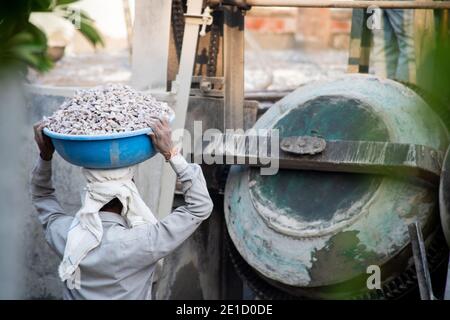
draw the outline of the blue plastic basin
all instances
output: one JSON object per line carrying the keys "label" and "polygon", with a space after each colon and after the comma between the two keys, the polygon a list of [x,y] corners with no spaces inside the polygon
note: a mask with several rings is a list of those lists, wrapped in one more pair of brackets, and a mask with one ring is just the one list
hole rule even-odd
{"label": "blue plastic basin", "polygon": [[55,133],[45,128],[43,133],[51,138],[56,150],[60,156],[70,163],[79,166],[91,169],[110,169],[130,166],[144,161],[152,157],[157,153],[150,138],[147,134],[152,131],[150,128],[142,129],[131,132],[108,134],[109,135],[71,135]]}
{"label": "blue plastic basin", "polygon": [[[117,133],[101,135],[70,135],[57,133],[44,128],[43,132],[52,139],[55,149],[62,158],[72,164],[90,169],[112,169],[130,166],[144,161],[154,156],[157,152],[148,134],[153,130],[151,128],[147,128],[130,132]],[[171,124],[176,117],[173,113],[168,120]]]}

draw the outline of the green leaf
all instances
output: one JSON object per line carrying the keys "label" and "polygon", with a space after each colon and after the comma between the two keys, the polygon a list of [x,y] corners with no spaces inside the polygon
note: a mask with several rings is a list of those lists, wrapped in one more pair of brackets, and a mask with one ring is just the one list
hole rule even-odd
{"label": "green leaf", "polygon": [[96,45],[104,46],[104,44],[103,40],[101,36],[97,30],[89,21],[82,19],[81,18],[80,28],[77,30],[94,46],[98,46]]}
{"label": "green leaf", "polygon": [[5,47],[13,47],[13,46],[25,43],[29,43],[33,41],[33,35],[27,32],[21,32],[17,34],[11,37],[11,38],[4,42]]}
{"label": "green leaf", "polygon": [[70,4],[76,2],[80,1],[78,0],[57,0],[56,6],[58,6]]}
{"label": "green leaf", "polygon": [[75,16],[73,15],[79,15],[79,18],[87,20],[93,23],[94,23],[94,21],[84,10],[76,9],[72,8],[68,6],[61,6],[57,8],[56,12],[57,12],[63,17],[67,19],[71,19]]}
{"label": "green leaf", "polygon": [[[31,12],[25,10],[18,12],[14,8],[10,11],[2,12],[0,20],[0,40],[6,39],[23,30],[28,22],[29,18],[29,13]],[[8,8],[2,8],[1,10],[8,10]]]}
{"label": "green leaf", "polygon": [[7,43],[7,47],[4,51],[11,59],[20,61],[41,72],[49,71],[53,65],[53,64],[47,53],[47,38],[44,32],[34,25],[28,22],[24,30],[24,31],[12,37]]}
{"label": "green leaf", "polygon": [[12,64],[19,65],[20,63],[25,64],[41,72],[49,71],[53,65],[52,61],[47,57],[46,53],[40,45],[26,44],[10,47],[8,51],[0,50],[0,55],[7,63]]}
{"label": "green leaf", "polygon": [[33,35],[35,41],[39,43],[47,45],[47,38],[44,32],[39,28],[33,24],[32,23],[28,23],[25,29],[27,31],[31,34]]}
{"label": "green leaf", "polygon": [[94,19],[93,19],[83,10],[79,10],[79,14],[80,14],[82,19],[85,20],[89,21],[93,23],[95,22]]}
{"label": "green leaf", "polygon": [[[0,16],[0,69],[14,69],[26,73],[27,67],[33,68],[40,72],[44,72],[50,70],[53,64],[47,53],[47,37],[43,31],[29,22],[29,16],[32,11],[48,12],[53,11],[57,3],[57,0],[13,0],[2,2],[2,8]],[[9,10],[2,10],[7,7]]]}
{"label": "green leaf", "polygon": [[54,0],[31,0],[31,11],[34,12],[52,12],[56,4],[56,1]]}
{"label": "green leaf", "polygon": [[[69,7],[60,7],[60,12],[63,18],[64,18],[73,24],[76,28],[94,47],[98,45],[104,46],[104,42],[102,37],[99,32],[94,25],[94,20],[85,12],[81,10],[75,10]],[[79,14],[78,19],[74,19],[74,14]]]}
{"label": "green leaf", "polygon": [[43,46],[36,44],[22,44],[14,47],[10,50],[11,52],[19,54],[29,54],[27,53],[34,54],[38,54],[42,55],[45,51],[43,51]]}

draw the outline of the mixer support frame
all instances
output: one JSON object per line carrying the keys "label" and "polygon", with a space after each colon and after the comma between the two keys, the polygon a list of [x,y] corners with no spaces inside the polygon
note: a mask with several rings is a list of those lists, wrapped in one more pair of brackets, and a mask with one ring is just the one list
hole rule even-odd
{"label": "mixer support frame", "polygon": [[450,9],[450,1],[436,1],[432,2],[412,1],[401,1],[371,0],[367,1],[355,0],[354,1],[350,0],[346,1],[340,0],[208,0],[208,5],[212,6],[227,5],[232,5],[244,10],[249,10],[252,6],[259,7],[286,7],[321,8],[360,8],[365,9],[372,7],[395,9]]}
{"label": "mixer support frame", "polygon": [[416,271],[420,294],[421,300],[436,300],[434,295],[432,286],[430,273],[425,249],[425,245],[421,229],[419,222],[415,222],[408,225],[408,230],[409,234],[414,258],[414,262]]}
{"label": "mixer support frame", "polygon": [[[394,175],[400,177],[413,177],[421,179],[437,186],[439,182],[443,160],[443,153],[428,146],[387,142],[365,141],[325,140],[326,146],[316,154],[300,154],[292,151],[286,152],[285,138],[281,141],[280,146],[274,146],[270,135],[253,136],[244,134],[226,134],[215,138],[203,148],[202,157],[212,159],[221,164],[239,164],[260,167],[264,167],[271,163],[278,162],[279,168],[284,169],[311,170],[322,171]],[[309,140],[304,137],[297,137],[314,144],[317,137],[309,137]],[[253,141],[258,141],[258,146],[251,145]],[[262,149],[267,150],[266,154],[261,154]],[[189,156],[194,159],[193,155]]]}

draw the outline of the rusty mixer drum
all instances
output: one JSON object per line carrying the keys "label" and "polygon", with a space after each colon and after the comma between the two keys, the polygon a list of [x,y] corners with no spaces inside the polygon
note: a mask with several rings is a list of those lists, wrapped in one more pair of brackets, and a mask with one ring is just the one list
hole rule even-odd
{"label": "rusty mixer drum", "polygon": [[[294,295],[327,298],[349,297],[354,292],[366,290],[367,268],[372,265],[380,266],[382,282],[403,271],[410,263],[409,241],[407,224],[419,220],[426,235],[436,226],[437,214],[437,189],[425,182],[404,179],[398,177],[348,173],[290,170],[280,170],[275,176],[260,175],[260,169],[241,166],[233,166],[227,181],[225,195],[225,217],[230,238],[238,253],[256,272],[270,284]],[[271,107],[255,124],[255,128],[270,128],[279,129],[280,137],[310,135],[319,135],[326,139],[380,141],[425,145],[444,152],[448,144],[448,134],[443,124],[426,103],[413,91],[399,83],[365,75],[349,75],[340,79],[310,84],[300,88]],[[384,154],[373,155],[373,160],[382,162]]]}

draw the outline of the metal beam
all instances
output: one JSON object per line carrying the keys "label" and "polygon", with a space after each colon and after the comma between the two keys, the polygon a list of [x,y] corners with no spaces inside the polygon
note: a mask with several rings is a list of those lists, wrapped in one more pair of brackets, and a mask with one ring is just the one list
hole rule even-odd
{"label": "metal beam", "polygon": [[419,224],[420,223],[416,222],[408,225],[408,230],[411,242],[415,266],[419,288],[421,300],[436,300],[435,296],[434,296],[432,287],[431,278],[428,266],[428,264],[422,232]]}
{"label": "metal beam", "polygon": [[245,42],[244,35],[244,17],[242,12],[237,7],[227,6],[224,9],[224,43],[223,47],[224,53],[224,77],[225,81],[224,86],[224,98],[225,104],[224,113],[225,129],[232,129],[243,128],[243,121],[244,117],[243,113],[244,95],[244,46]]}
{"label": "metal beam", "polygon": [[[288,169],[340,172],[378,174],[383,175],[396,176],[401,178],[416,177],[437,185],[440,177],[443,156],[442,152],[426,146],[386,142],[327,140],[325,149],[320,153],[312,155],[300,155],[283,151],[280,147],[271,145],[270,136],[258,136],[258,146],[252,146],[250,140],[248,135],[235,135],[223,135],[216,138],[203,149],[203,155],[224,164],[241,164],[259,167],[278,161],[279,168]],[[267,155],[261,154],[261,144],[270,151]]]}
{"label": "metal beam", "polygon": [[357,1],[359,0],[352,1],[342,0],[344,1],[334,0],[245,0],[225,0],[221,1],[215,0],[210,0],[209,3],[213,4],[230,4],[242,7],[244,5],[262,7],[294,7],[317,8],[363,8],[373,7],[395,9],[450,9],[450,1],[435,1],[431,2],[413,1]]}

